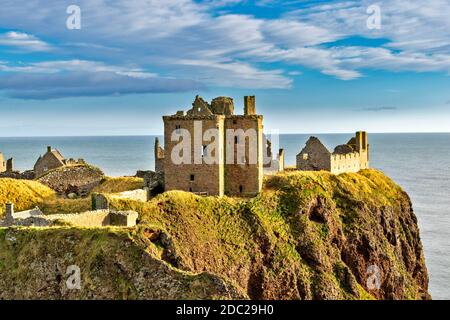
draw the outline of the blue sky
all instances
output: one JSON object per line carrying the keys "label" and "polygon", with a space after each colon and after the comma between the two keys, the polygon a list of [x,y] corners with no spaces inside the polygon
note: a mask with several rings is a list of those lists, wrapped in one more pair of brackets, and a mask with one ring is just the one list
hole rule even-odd
{"label": "blue sky", "polygon": [[[117,135],[153,134],[162,132],[162,115],[188,108],[197,93],[209,100],[216,96],[233,96],[236,108],[241,113],[244,95],[257,95],[257,110],[265,116],[265,127],[291,133],[351,132],[362,129],[371,132],[435,132],[450,131],[450,6],[449,0],[344,1],[218,0],[214,1],[172,0],[138,0],[134,1],[90,0],[2,0],[0,8],[0,136]],[[74,4],[81,8],[81,30],[71,30],[66,27],[67,7]],[[375,3],[381,11],[380,29],[368,28],[367,21],[373,15],[366,10]]]}

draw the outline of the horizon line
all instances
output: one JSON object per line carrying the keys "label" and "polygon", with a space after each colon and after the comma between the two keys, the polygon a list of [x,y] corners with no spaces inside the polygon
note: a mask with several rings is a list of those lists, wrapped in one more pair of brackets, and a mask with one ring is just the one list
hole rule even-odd
{"label": "horizon line", "polygon": [[[90,135],[59,135],[25,136],[27,135],[19,136],[0,136],[0,138],[70,138],[93,137],[141,137],[162,136],[165,134],[161,133],[157,134],[153,133],[151,134],[116,134],[108,135],[104,134]],[[449,134],[450,131],[413,131],[401,131],[396,132],[368,132],[368,134]],[[316,135],[326,135],[349,134],[354,134],[354,132],[291,132],[280,132],[279,135],[309,135],[307,134]]]}

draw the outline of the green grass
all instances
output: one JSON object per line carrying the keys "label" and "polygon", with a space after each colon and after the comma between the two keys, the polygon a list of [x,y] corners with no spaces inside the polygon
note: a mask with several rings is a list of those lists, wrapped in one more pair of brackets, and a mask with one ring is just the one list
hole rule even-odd
{"label": "green grass", "polygon": [[[335,175],[325,172],[306,172],[292,171],[265,178],[263,191],[256,198],[248,199],[225,197],[201,197],[190,193],[178,191],[165,192],[146,202],[117,199],[111,199],[111,206],[119,210],[136,210],[139,214],[139,224],[132,236],[133,240],[154,257],[165,260],[174,268],[195,272],[208,271],[234,282],[252,298],[277,299],[311,299],[325,296],[340,299],[373,299],[373,295],[364,289],[365,283],[342,261],[342,250],[347,246],[344,242],[366,238],[376,246],[378,258],[387,262],[390,268],[384,271],[396,276],[400,274],[404,282],[405,292],[403,298],[418,298],[417,285],[405,266],[401,252],[391,245],[380,225],[379,218],[380,212],[391,212],[397,235],[404,245],[410,245],[415,237],[403,222],[410,219],[409,212],[405,207],[409,200],[403,190],[378,170],[364,170],[358,173]],[[90,209],[89,199],[65,200],[48,197],[43,204],[44,213],[78,212]],[[142,187],[142,178],[107,178],[95,192],[113,193]],[[164,237],[149,241],[144,230],[149,229],[162,230]],[[127,282],[120,280],[120,292],[128,291]],[[325,216],[324,221],[312,217],[313,213]],[[88,248],[93,244],[85,243]]]}

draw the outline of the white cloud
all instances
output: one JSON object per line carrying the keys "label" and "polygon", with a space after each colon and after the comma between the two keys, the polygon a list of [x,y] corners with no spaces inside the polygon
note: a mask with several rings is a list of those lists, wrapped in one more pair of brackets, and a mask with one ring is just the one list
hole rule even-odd
{"label": "white cloud", "polygon": [[282,70],[274,70],[266,71],[257,69],[246,63],[231,61],[218,61],[196,60],[179,60],[178,64],[192,67],[196,67],[198,77],[196,80],[209,83],[215,85],[230,87],[268,89],[266,88],[272,88],[285,89],[290,88],[292,84],[292,80],[284,76]]}
{"label": "white cloud", "polygon": [[[18,21],[23,32],[0,36],[0,44],[8,42],[34,49],[49,49],[48,45],[31,34],[57,42],[59,53],[68,55],[71,59],[22,65],[8,63],[0,65],[0,71],[41,73],[62,72],[106,72],[136,78],[158,77],[151,70],[157,70],[164,77],[191,79],[212,85],[254,88],[290,88],[293,84],[291,77],[296,75],[287,70],[299,66],[310,68],[340,79],[349,80],[364,76],[364,70],[379,69],[391,71],[450,72],[450,2],[443,0],[432,1],[416,0],[377,1],[381,8],[382,18],[381,30],[369,30],[366,25],[367,16],[366,9],[374,1],[336,1],[326,4],[315,2],[308,3],[294,0],[283,3],[277,0],[260,2],[265,5],[280,5],[297,9],[272,19],[232,13],[234,4],[247,5],[245,1],[234,0],[212,1],[172,0],[144,0],[107,2],[103,0],[83,0],[77,1],[82,10],[82,30],[70,31],[65,28],[66,8],[70,1],[49,0],[45,2],[37,0],[3,0],[0,18],[3,28],[18,30]],[[374,39],[384,39],[384,44],[378,46],[346,44],[345,39],[355,36]],[[227,14],[216,9],[227,5]],[[332,45],[335,40],[340,44]]]}
{"label": "white cloud", "polygon": [[51,46],[45,42],[40,40],[32,35],[20,32],[11,31],[1,34],[0,35],[0,46],[9,46],[19,48],[28,51],[49,51],[51,48]]}

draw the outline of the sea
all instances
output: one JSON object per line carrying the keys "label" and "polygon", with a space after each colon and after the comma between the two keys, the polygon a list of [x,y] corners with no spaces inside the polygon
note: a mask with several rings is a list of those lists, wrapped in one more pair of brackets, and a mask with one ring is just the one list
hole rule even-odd
{"label": "sea", "polygon": [[[434,299],[450,299],[450,133],[408,133],[369,134],[370,154],[370,166],[384,172],[401,186],[411,197],[414,210],[417,215],[430,279],[429,290]],[[155,136],[101,136],[96,137],[16,137],[0,138],[0,150],[6,158],[14,157],[16,170],[30,170],[39,156],[45,153],[47,145],[57,149],[67,158],[84,158],[88,163],[100,167],[108,176],[132,176],[139,170],[150,170],[154,168],[153,147]],[[279,139],[279,146],[285,149],[286,165],[295,165],[295,157],[311,134],[280,134]],[[347,142],[353,134],[315,134],[331,151],[334,146]]]}

